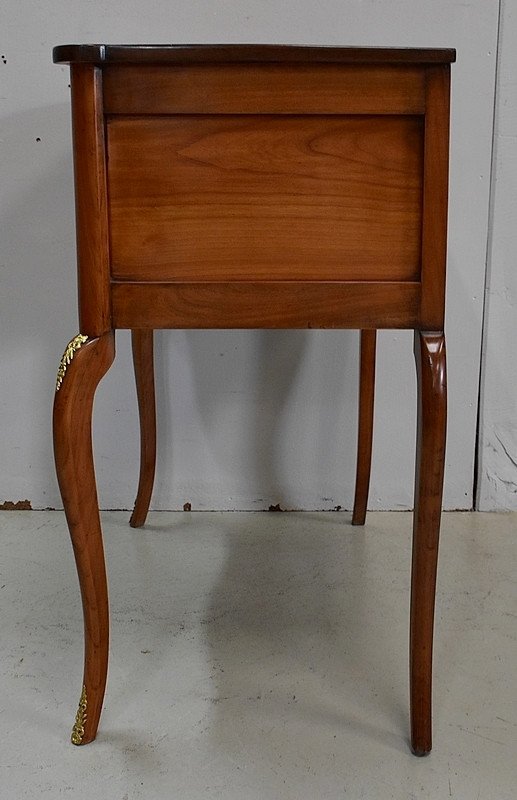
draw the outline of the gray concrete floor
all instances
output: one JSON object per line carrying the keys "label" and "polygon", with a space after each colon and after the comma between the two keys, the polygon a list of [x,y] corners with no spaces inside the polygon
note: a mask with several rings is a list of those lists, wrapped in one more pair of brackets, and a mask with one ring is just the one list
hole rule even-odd
{"label": "gray concrete floor", "polygon": [[407,641],[411,514],[370,513],[365,529],[351,527],[346,513],[153,513],[145,530],[130,530],[125,512],[104,513],[104,530],[110,580],[112,631],[110,671],[104,711],[97,741],[79,749],[68,743],[82,679],[82,621],[78,585],[63,514],[58,512],[7,512],[0,514],[2,639],[0,655],[0,794],[3,800],[65,797],[111,800],[217,798],[251,800],[464,798],[470,800],[515,800],[517,789],[517,515],[444,514],[439,579],[435,665],[434,751],[424,760],[410,755],[407,742]]}

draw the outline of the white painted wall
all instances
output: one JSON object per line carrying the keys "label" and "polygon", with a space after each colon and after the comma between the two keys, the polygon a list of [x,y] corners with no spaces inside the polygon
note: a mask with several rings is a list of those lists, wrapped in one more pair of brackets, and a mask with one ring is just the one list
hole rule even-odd
{"label": "white painted wall", "polygon": [[[274,42],[340,45],[455,46],[459,61],[453,68],[450,242],[447,329],[449,349],[450,405],[445,504],[448,508],[471,508],[487,230],[498,1],[322,0],[316,4],[299,0],[156,0],[144,3],[133,0],[50,0],[39,4],[22,0],[4,0],[0,11],[1,51],[7,63],[0,63],[1,182],[0,285],[0,426],[0,500],[30,499],[34,507],[60,506],[51,451],[50,417],[57,363],[67,340],[76,333],[74,232],[67,69],[51,64],[51,46],[69,42]],[[350,508],[355,467],[357,364],[356,332],[175,332],[157,334],[157,352],[160,449],[154,508],[179,508],[188,500],[194,508],[263,508],[272,503],[301,508]],[[375,449],[371,502],[373,508],[406,508],[412,505],[415,388],[411,333],[381,333]],[[102,507],[130,507],[137,481],[138,430],[127,333],[118,334],[118,359],[98,391],[94,437]]]}
{"label": "white painted wall", "polygon": [[480,510],[508,509],[517,510],[517,362],[516,353],[517,331],[517,6],[512,0],[502,0],[494,134],[494,152],[487,279],[483,374],[482,378],[478,497]]}

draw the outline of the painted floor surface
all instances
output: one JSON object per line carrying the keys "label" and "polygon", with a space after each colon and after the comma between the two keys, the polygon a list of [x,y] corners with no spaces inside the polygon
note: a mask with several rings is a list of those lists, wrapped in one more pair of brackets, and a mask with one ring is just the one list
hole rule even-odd
{"label": "painted floor surface", "polygon": [[425,799],[516,800],[517,783],[517,514],[444,514],[439,577],[435,663],[434,750],[428,758],[416,759],[408,750],[407,643],[411,514],[370,513],[365,529],[353,528],[346,513],[153,513],[145,529],[130,530],[126,512],[103,514],[111,598],[112,632],[110,670],[104,711],[97,741],[78,749],[68,742],[80,692],[82,672],[82,619],[77,578],[62,512],[7,512],[0,514],[2,641],[0,653],[0,783],[2,800],[29,798],[102,798],[106,800],[223,798],[227,800]]}

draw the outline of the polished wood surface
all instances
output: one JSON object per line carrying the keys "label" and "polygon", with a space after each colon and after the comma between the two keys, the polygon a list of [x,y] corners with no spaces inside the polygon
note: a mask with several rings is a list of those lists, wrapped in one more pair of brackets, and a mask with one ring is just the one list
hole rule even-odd
{"label": "polished wood surface", "polygon": [[390,117],[266,116],[186,116],[158,118],[118,118],[108,123],[108,145],[112,275],[115,280],[148,281],[315,280],[322,281],[414,281],[420,279],[423,125],[419,117]]}
{"label": "polished wood surface", "polygon": [[140,422],[140,472],[138,489],[134,509],[130,519],[131,528],[144,526],[150,504],[154,481],[156,461],[156,412],[154,366],[154,345],[153,338],[154,334],[152,330],[132,330],[132,349]]}
{"label": "polished wood surface", "polygon": [[75,556],[82,598],[85,630],[84,672],[83,683],[86,689],[87,709],[84,732],[79,743],[85,744],[95,738],[103,700],[107,676],[109,627],[107,584],[92,449],[92,411],[95,391],[99,382],[113,361],[115,353],[113,331],[98,338],[88,339],[74,355],[67,367],[60,387],[55,396],[53,418],[53,434],[56,471]]}
{"label": "polished wood surface", "polygon": [[401,48],[313,46],[258,44],[172,44],[138,45],[96,44],[66,44],[53,48],[53,59],[55,63],[90,63],[102,65],[113,63],[134,64],[177,64],[255,62],[303,63],[334,63],[351,64],[355,63],[408,64],[417,63],[421,65],[455,62],[456,50],[448,48]]}
{"label": "polished wood surface", "polygon": [[420,317],[420,328],[426,330],[444,330],[445,282],[447,247],[448,171],[449,151],[449,101],[450,69],[448,65],[440,68],[429,68],[427,72],[427,85],[425,125],[424,194],[422,241],[422,283],[425,287],[422,297],[422,303]]}
{"label": "polished wood surface", "polygon": [[417,325],[421,290],[420,283],[388,282],[294,282],[282,281],[232,282],[163,283],[112,283],[112,302],[113,324],[117,328],[356,328],[364,326],[383,328],[411,328]]}
{"label": "polished wood surface", "polygon": [[72,108],[72,123],[74,154],[74,174],[76,190],[76,227],[80,329],[82,333],[94,337],[106,332],[111,329],[108,217],[106,171],[106,151],[104,139],[104,120],[102,102],[102,76],[100,70],[79,64],[71,68]]}
{"label": "polished wood surface", "polygon": [[359,410],[356,480],[352,520],[352,525],[365,525],[370,481],[373,435],[376,352],[376,330],[362,330],[360,340]]}
{"label": "polished wood surface", "polygon": [[347,68],[334,64],[261,64],[232,63],[222,64],[179,65],[173,69],[162,65],[131,65],[107,67],[104,72],[104,96],[105,112],[110,115],[129,114],[163,115],[168,114],[278,114],[285,116],[292,114],[422,114],[425,109],[425,72],[413,65],[378,65],[356,64]]}
{"label": "polished wood surface", "polygon": [[411,745],[415,755],[426,755],[432,748],[431,713],[432,691],[432,658],[436,578],[445,457],[447,408],[446,352],[444,333],[415,332],[415,356],[417,371],[418,397],[417,446],[416,464],[411,589],[410,643],[410,677]]}
{"label": "polished wood surface", "polygon": [[411,602],[410,678],[412,749],[421,755],[431,748],[431,678],[434,599],[444,460],[446,407],[444,318],[447,212],[449,97],[451,50],[232,45],[154,46],[66,45],[53,51],[56,63],[71,62],[80,322],[83,344],[69,363],[55,401],[54,428],[57,472],[78,566],[85,619],[85,680],[88,717],[79,744],[95,738],[106,680],[108,637],[107,594],[91,445],[91,414],[95,387],[113,359],[113,330],[131,329],[141,429],[140,481],[131,525],[143,525],[151,498],[156,456],[156,432],[152,336],[155,328],[358,328],[362,330],[357,477],[353,524],[364,524],[367,504],[373,430],[376,329],[410,328],[416,331],[419,405]]}

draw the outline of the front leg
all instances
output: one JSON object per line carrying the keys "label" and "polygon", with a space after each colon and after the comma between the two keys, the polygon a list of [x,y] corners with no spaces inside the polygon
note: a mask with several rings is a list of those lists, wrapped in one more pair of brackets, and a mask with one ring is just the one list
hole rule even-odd
{"label": "front leg", "polygon": [[431,750],[432,742],[431,732],[432,670],[432,653],[436,578],[445,458],[447,401],[446,396],[446,361],[445,338],[442,332],[435,333],[415,332],[415,354],[418,384],[418,411],[412,570],[411,587],[410,644],[411,743],[414,754],[425,755]]}
{"label": "front leg", "polygon": [[98,384],[113,362],[115,353],[114,334],[112,330],[96,339],[78,335],[68,345],[59,367],[54,404],[53,424],[54,450],[57,476],[74,551],[82,598],[85,632],[85,652],[83,688],[72,736],[73,744],[86,744],[95,738],[102,707],[107,675],[109,624],[108,599],[101,526],[98,505],[92,449],[92,411],[95,392]]}

